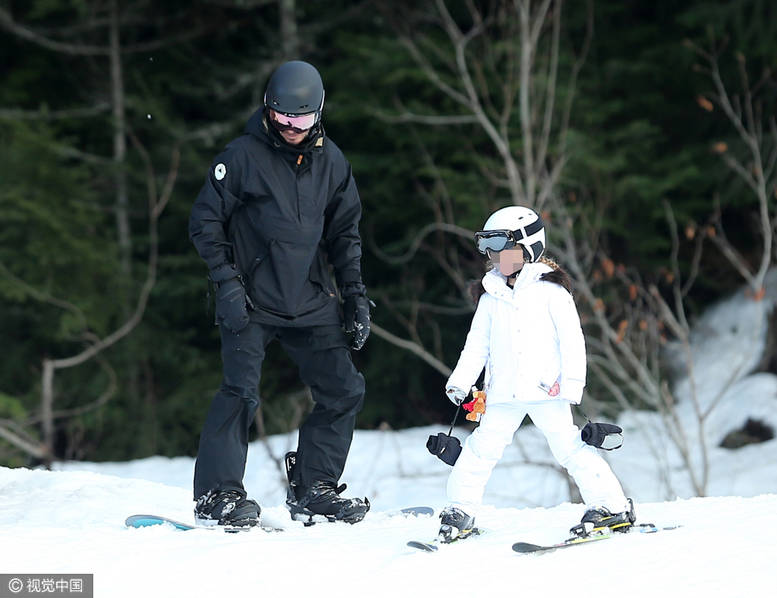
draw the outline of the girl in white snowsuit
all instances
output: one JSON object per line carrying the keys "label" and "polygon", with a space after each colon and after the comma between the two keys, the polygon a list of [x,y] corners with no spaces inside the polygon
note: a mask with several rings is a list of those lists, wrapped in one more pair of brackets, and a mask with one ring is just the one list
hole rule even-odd
{"label": "girl in white snowsuit", "polygon": [[589,510],[582,519],[598,526],[613,517],[629,526],[634,521],[633,510],[612,470],[596,450],[581,440],[580,431],[573,423],[570,405],[580,403],[585,384],[586,358],[584,339],[576,307],[568,289],[568,276],[549,260],[540,260],[545,246],[545,231],[540,217],[528,207],[509,206],[493,213],[476,237],[479,251],[488,255],[494,266],[481,280],[484,292],[481,296],[460,358],[446,385],[446,393],[455,404],[460,405],[485,366],[486,410],[478,427],[466,440],[448,481],[447,493],[450,504],[442,513],[440,534],[444,542],[471,533],[474,528],[474,517],[491,473],[527,413],[544,435],[555,458],[573,477]]}

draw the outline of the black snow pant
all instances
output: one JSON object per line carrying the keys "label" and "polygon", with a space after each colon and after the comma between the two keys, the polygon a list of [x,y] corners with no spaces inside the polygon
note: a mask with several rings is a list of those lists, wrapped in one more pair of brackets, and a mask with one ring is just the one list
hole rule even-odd
{"label": "black snow pant", "polygon": [[302,382],[310,387],[315,406],[300,428],[294,481],[304,488],[316,481],[329,481],[337,483],[342,473],[351,444],[356,416],[363,406],[365,387],[364,378],[353,365],[344,332],[336,325],[297,328],[277,327],[252,321],[237,336],[221,325],[223,382],[212,402],[201,434],[194,476],[194,494],[195,500],[210,490],[237,490],[244,493],[243,480],[247,456],[248,432],[259,404],[258,389],[262,365],[267,344],[277,338],[285,351],[297,365]]}

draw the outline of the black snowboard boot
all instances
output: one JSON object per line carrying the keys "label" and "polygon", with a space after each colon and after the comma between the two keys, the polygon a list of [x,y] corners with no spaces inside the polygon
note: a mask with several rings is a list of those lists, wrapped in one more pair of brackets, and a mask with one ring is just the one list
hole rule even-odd
{"label": "black snowboard boot", "polygon": [[302,521],[307,525],[314,525],[316,519],[324,519],[328,521],[344,521],[348,523],[355,523],[362,520],[371,507],[367,498],[344,498],[339,495],[347,488],[345,484],[338,486],[333,482],[325,481],[314,482],[310,487],[304,488],[296,484],[293,480],[293,472],[296,465],[296,452],[288,452],[285,458],[285,462],[288,484],[286,505],[290,512],[292,519]]}
{"label": "black snowboard boot", "polygon": [[573,527],[569,530],[573,535],[584,536],[594,533],[599,533],[611,531],[627,532],[634,524],[636,519],[633,502],[629,497],[627,510],[619,513],[613,513],[603,507],[596,507],[588,509],[584,514],[579,525]]}
{"label": "black snowboard boot", "polygon": [[259,524],[261,510],[258,504],[254,501],[246,498],[245,494],[234,490],[225,490],[217,491],[211,490],[197,500],[194,511],[195,521],[201,525],[219,525],[227,527],[251,527]]}
{"label": "black snowboard boot", "polygon": [[474,526],[475,518],[470,516],[460,509],[455,507],[447,507],[440,513],[441,525],[438,534],[440,542],[445,543],[449,543],[455,540],[462,539],[474,534],[478,534],[479,530]]}

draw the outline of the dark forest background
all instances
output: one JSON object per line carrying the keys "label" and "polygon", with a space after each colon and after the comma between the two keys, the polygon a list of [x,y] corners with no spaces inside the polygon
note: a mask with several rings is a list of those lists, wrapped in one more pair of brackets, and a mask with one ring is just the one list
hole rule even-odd
{"label": "dark forest background", "polygon": [[[692,320],[708,305],[745,284],[755,302],[763,296],[764,274],[774,259],[777,29],[777,4],[768,0],[429,1],[203,0],[1,0],[0,5],[0,395],[0,464],[21,465],[60,459],[120,460],[153,455],[195,455],[200,427],[220,379],[219,341],[207,299],[206,269],[187,238],[188,213],[212,160],[260,104],[268,75],[284,60],[301,58],[319,67],[326,87],[325,128],[351,162],[363,202],[364,278],[375,304],[373,335],[354,359],[367,379],[367,397],[359,428],[402,427],[449,421],[452,411],[441,390],[464,342],[473,308],[466,285],[485,271],[470,239],[492,210],[514,202],[535,207],[548,221],[550,252],[573,277],[590,354],[586,412],[612,416],[623,408],[659,408],[671,404],[671,375],[691,364],[668,360],[662,348],[669,341],[687,345]],[[273,345],[265,363],[255,435],[293,430],[311,404],[292,363]]]}

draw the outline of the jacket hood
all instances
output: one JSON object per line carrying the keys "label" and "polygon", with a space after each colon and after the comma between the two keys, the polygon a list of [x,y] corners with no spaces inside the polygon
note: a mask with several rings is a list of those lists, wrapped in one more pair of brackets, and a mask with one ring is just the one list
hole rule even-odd
{"label": "jacket hood", "polygon": [[487,293],[504,300],[511,301],[514,294],[529,285],[539,281],[542,275],[552,271],[554,269],[543,262],[525,263],[516,279],[515,286],[511,289],[507,284],[507,277],[500,273],[497,267],[494,267],[485,274],[482,280],[483,286]]}
{"label": "jacket hood", "polygon": [[310,135],[303,142],[298,145],[291,145],[287,143],[276,129],[270,125],[265,115],[265,108],[261,107],[255,111],[253,115],[247,121],[244,132],[253,136],[268,144],[275,149],[287,153],[296,157],[300,153],[305,154],[323,148],[325,137],[323,126],[320,122],[313,128]]}

